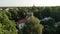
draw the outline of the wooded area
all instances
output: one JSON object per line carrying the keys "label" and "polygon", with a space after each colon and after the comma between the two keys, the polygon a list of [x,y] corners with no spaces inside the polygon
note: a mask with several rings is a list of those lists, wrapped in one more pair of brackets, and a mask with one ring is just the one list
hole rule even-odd
{"label": "wooded area", "polygon": [[[0,10],[0,34],[60,34],[60,7],[59,6],[57,7],[38,7],[32,6],[34,7],[1,7]],[[21,19],[25,18],[28,12],[33,12],[34,16],[35,17],[32,17],[28,18],[25,24],[27,25],[21,30],[18,30],[16,27],[16,22]],[[45,18],[47,17],[51,17],[53,19],[49,19],[48,21],[40,21]],[[18,31],[19,32],[16,31],[17,29]],[[55,25],[56,25],[56,26],[55,27]]]}

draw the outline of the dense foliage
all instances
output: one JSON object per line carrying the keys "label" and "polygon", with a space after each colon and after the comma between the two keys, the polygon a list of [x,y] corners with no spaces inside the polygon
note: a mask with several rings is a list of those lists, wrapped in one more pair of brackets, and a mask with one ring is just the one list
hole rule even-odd
{"label": "dense foliage", "polygon": [[[59,34],[60,32],[60,24],[59,26],[60,22],[60,7],[59,6],[57,7],[38,7],[32,6],[34,7],[18,7],[10,8],[12,7],[8,8],[9,7],[0,8],[0,34],[17,34],[16,29],[16,22],[20,19],[25,18],[27,13],[29,12],[33,12],[35,14],[33,15],[39,19],[40,20],[38,20],[35,18],[35,20],[33,18],[30,25],[26,24],[29,26],[33,24],[32,23],[36,24],[35,23],[35,21],[37,21],[41,20],[45,18],[45,17],[49,17],[54,18],[47,21],[44,21],[40,23],[38,23],[38,24],[42,25],[41,24],[45,27],[44,28],[42,32],[42,34]],[[27,20],[27,23],[31,21],[29,20]],[[19,34],[20,33],[22,33],[20,32],[24,33],[20,30]],[[36,34],[38,32],[34,33]],[[38,26],[37,24],[35,25]],[[32,27],[34,26],[30,26]],[[27,28],[29,28],[28,26]],[[40,26],[39,28],[41,28]],[[6,10],[7,9],[9,10]],[[58,24],[58,22],[59,22],[59,23]],[[56,25],[58,26],[55,26]],[[33,29],[32,28],[32,30],[33,30]],[[28,34],[29,34],[29,33],[28,32]]]}
{"label": "dense foliage", "polygon": [[15,26],[16,26],[14,21],[9,20],[7,15],[4,13],[3,12],[5,11],[0,11],[0,34],[17,34]]}
{"label": "dense foliage", "polygon": [[34,17],[29,17],[26,22],[25,25],[26,25],[23,29],[23,34],[42,34],[42,30],[43,28],[42,24],[38,24],[40,23],[40,20],[33,16]]}

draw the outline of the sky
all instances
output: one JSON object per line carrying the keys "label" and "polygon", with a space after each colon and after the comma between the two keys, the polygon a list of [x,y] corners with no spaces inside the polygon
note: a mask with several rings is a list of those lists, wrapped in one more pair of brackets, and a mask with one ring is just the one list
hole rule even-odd
{"label": "sky", "polygon": [[60,0],[0,0],[0,7],[7,7],[11,6],[9,7],[14,6],[12,7],[17,6],[21,6],[19,7],[24,6],[34,6],[32,5],[39,6],[60,6]]}

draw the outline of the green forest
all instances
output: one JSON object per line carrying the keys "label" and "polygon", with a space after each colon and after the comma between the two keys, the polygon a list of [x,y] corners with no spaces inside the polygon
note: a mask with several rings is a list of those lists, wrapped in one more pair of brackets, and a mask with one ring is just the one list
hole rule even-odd
{"label": "green forest", "polygon": [[[53,7],[38,7],[32,6],[34,7],[0,7],[0,34],[60,34],[60,7],[59,6]],[[26,18],[28,12],[33,12],[33,16],[30,17],[26,20],[25,25],[27,26],[25,26],[21,29],[17,28],[17,25],[16,24],[18,20]],[[47,18],[51,18],[49,19],[47,20]],[[46,20],[44,20],[45,18]]]}

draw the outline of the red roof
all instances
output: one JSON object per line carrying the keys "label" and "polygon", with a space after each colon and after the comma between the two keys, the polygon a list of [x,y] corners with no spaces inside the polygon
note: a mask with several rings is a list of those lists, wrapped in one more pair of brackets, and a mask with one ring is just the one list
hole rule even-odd
{"label": "red roof", "polygon": [[18,22],[19,24],[27,22],[26,21],[26,19],[20,19],[22,20],[18,20]]}

